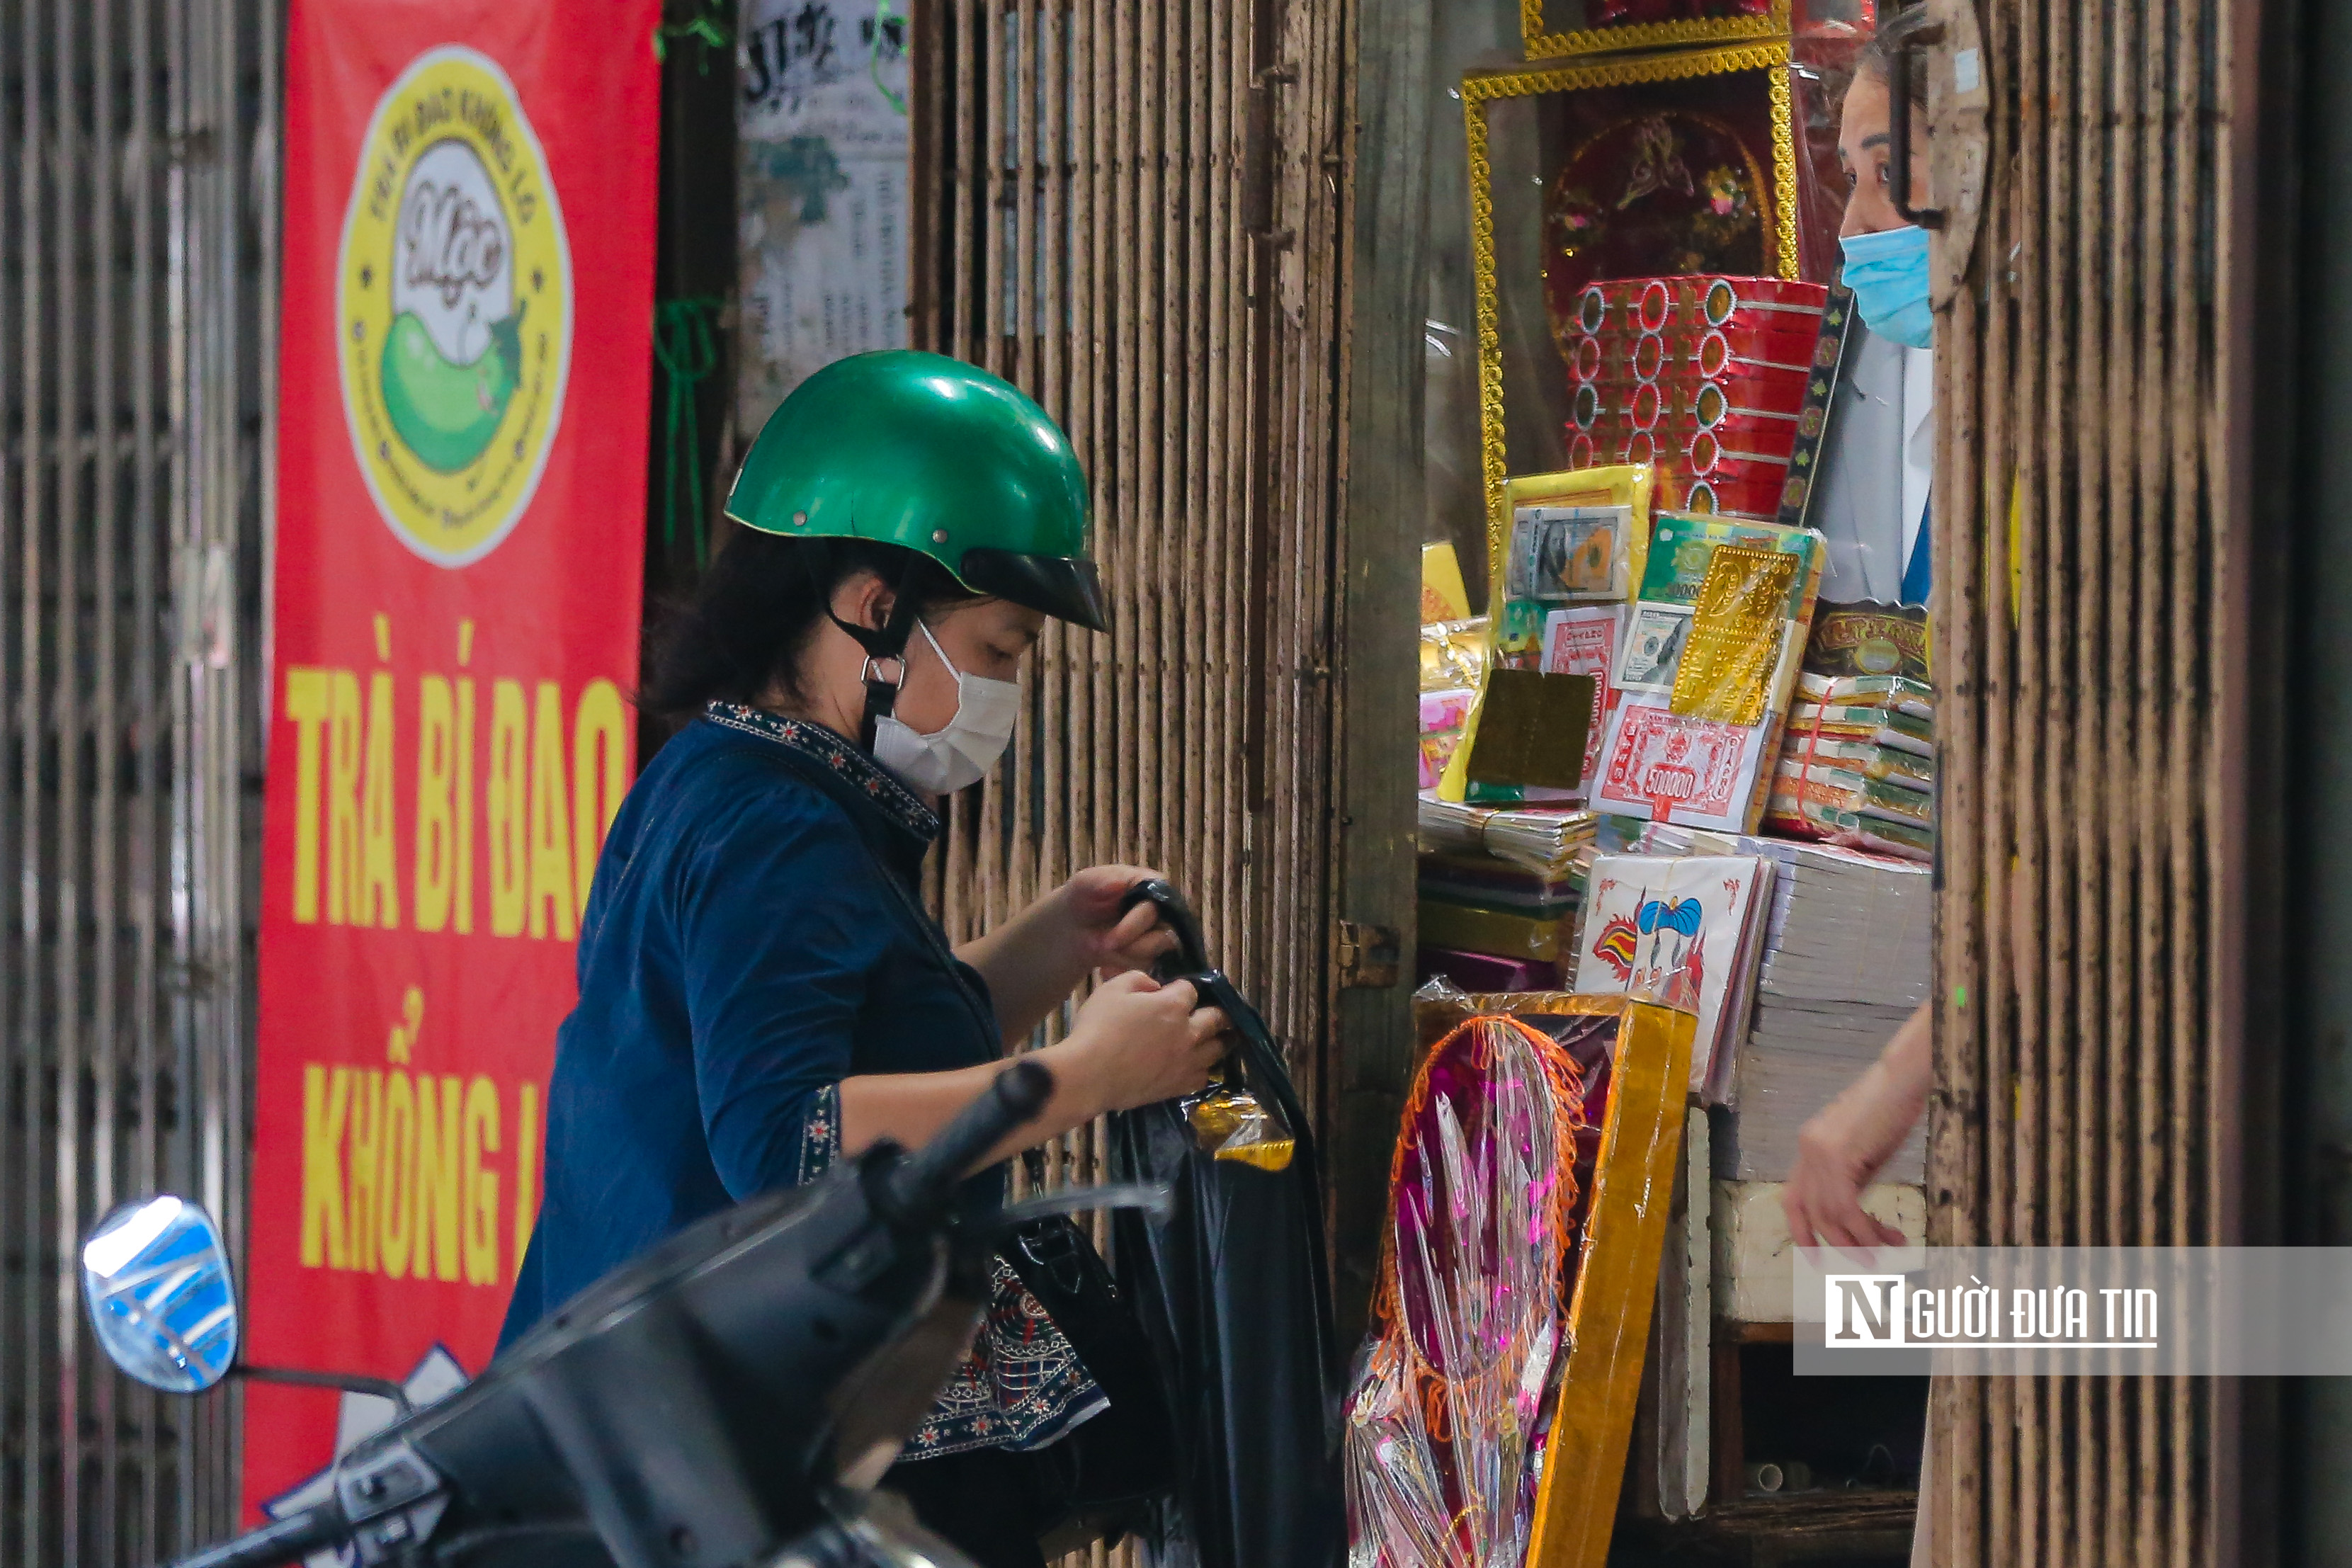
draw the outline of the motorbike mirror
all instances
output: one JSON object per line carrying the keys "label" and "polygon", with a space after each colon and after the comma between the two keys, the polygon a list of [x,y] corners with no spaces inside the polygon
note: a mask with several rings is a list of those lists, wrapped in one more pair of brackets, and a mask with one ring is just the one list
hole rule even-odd
{"label": "motorbike mirror", "polygon": [[229,1373],[238,1347],[237,1310],[227,1255],[217,1226],[201,1205],[174,1195],[161,1194],[114,1208],[89,1235],[82,1247],[83,1289],[95,1335],[117,1367],[141,1383],[165,1392],[193,1394],[210,1389]]}

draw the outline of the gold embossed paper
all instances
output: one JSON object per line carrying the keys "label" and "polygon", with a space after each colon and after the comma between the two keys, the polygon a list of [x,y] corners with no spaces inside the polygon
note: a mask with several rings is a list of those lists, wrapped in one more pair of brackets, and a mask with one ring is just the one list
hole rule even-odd
{"label": "gold embossed paper", "polygon": [[1477,728],[1465,741],[1466,779],[1476,784],[1574,790],[1581,780],[1595,684],[1591,677],[1498,668],[1488,671]]}
{"label": "gold embossed paper", "polygon": [[1783,614],[1801,563],[1798,556],[1774,549],[1727,543],[1714,549],[1694,607],[1693,618],[1672,688],[1669,710],[1677,715],[1744,726],[1756,724],[1764,714],[1783,629]]}

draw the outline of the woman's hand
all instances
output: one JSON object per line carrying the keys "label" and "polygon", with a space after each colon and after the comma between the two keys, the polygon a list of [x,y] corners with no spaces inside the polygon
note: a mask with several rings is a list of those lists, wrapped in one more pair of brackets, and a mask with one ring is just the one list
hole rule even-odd
{"label": "woman's hand", "polygon": [[[1053,1072],[1053,1092],[1043,1111],[974,1165],[980,1170],[1112,1111],[1124,1110],[1191,1093],[1203,1086],[1223,1055],[1227,1021],[1220,1009],[1201,1006],[1191,982],[1159,983],[1137,972],[1104,983],[1081,1008],[1068,1038],[1027,1055]],[[924,1145],[992,1081],[1003,1062],[943,1071],[852,1076],[840,1083],[844,1152],[856,1154],[885,1136],[910,1148]]]}
{"label": "woman's hand", "polygon": [[1797,1160],[1784,1188],[1781,1201],[1793,1243],[1801,1250],[1822,1245],[1867,1258],[1872,1247],[1904,1246],[1903,1233],[1868,1215],[1861,1206],[1861,1194],[1902,1144],[1922,1112],[1932,1078],[1932,1038],[1929,1011],[1923,1005],[1899,1028],[1876,1062],[1800,1131]]}
{"label": "woman's hand", "polygon": [[1120,906],[1129,890],[1142,881],[1161,879],[1162,874],[1148,868],[1108,864],[1080,871],[1047,898],[1058,903],[1073,947],[1072,959],[1106,978],[1132,971],[1146,970],[1178,945],[1175,934],[1160,922],[1156,908],[1146,902],[1122,912]]}
{"label": "woman's hand", "polygon": [[[1901,1232],[1869,1215],[1861,1205],[1861,1194],[1892,1153],[1883,1119],[1873,1114],[1874,1108],[1843,1096],[1809,1120],[1799,1132],[1797,1158],[1781,1196],[1792,1240],[1801,1250],[1822,1245],[1867,1258],[1870,1247],[1902,1246],[1906,1240]],[[1893,1147],[1898,1147],[1908,1128],[1893,1127]]]}
{"label": "woman's hand", "polygon": [[1057,1075],[1070,1076],[1069,1091],[1091,1104],[1095,1114],[1127,1110],[1192,1093],[1203,1087],[1223,1053],[1227,1019],[1218,1008],[1200,1006],[1194,988],[1187,980],[1160,983],[1131,971],[1104,983],[1081,1008],[1069,1037],[1045,1053]]}
{"label": "woman's hand", "polygon": [[1159,924],[1157,911],[1148,904],[1121,913],[1120,903],[1137,883],[1160,876],[1148,868],[1111,864],[1085,869],[989,932],[958,948],[958,954],[984,976],[993,998],[1003,1033],[1009,1041],[1025,1037],[1094,971],[1110,975],[1145,968],[1176,946],[1175,934]]}

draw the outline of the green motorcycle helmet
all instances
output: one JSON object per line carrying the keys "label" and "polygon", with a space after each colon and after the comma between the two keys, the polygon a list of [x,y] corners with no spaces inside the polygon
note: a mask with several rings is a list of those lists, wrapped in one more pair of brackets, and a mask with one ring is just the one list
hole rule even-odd
{"label": "green motorcycle helmet", "polygon": [[923,352],[889,349],[835,361],[802,383],[768,418],[746,458],[725,505],[726,515],[748,528],[782,537],[854,539],[897,545],[933,559],[968,588],[1097,631],[1108,630],[1107,605],[1089,548],[1090,508],[1087,482],[1068,440],[1041,407],[1010,383],[960,361]]}

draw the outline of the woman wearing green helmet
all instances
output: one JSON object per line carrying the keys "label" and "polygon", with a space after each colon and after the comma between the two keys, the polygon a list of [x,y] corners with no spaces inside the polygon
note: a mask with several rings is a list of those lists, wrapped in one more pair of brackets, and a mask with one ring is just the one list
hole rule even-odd
{"label": "woman wearing green helmet", "polygon": [[[1115,865],[1087,869],[985,936],[951,952],[917,897],[919,866],[940,828],[934,797],[980,779],[1009,742],[1019,711],[1018,667],[1050,616],[1101,630],[1102,599],[1087,552],[1087,489],[1067,441],[1037,405],[1002,380],[939,355],[893,352],[854,356],[812,376],[775,412],[748,456],[727,510],[743,527],[662,635],[642,705],[688,722],[648,764],[622,805],[593,885],[579,946],[580,1004],[561,1028],[550,1093],[542,1205],[502,1338],[510,1341],[584,1286],[685,1225],[757,1193],[805,1181],[879,1139],[921,1144],[1000,1071],[1004,1040],[1024,1038],[1094,971],[1105,975],[1062,1041],[1038,1053],[1056,1076],[1047,1112],[1020,1136],[1030,1146],[1095,1118],[1197,1089],[1219,1058],[1224,1020],[1181,982],[1160,985],[1142,972],[1174,942],[1147,904],[1122,915],[1123,895],[1151,870]],[[1067,1508],[1056,1443],[1107,1403],[1066,1340],[1000,1259],[982,1331],[891,1479],[928,1523],[986,1567],[1042,1563],[1036,1537]],[[986,1197],[1003,1194],[1001,1164],[974,1176]]]}

